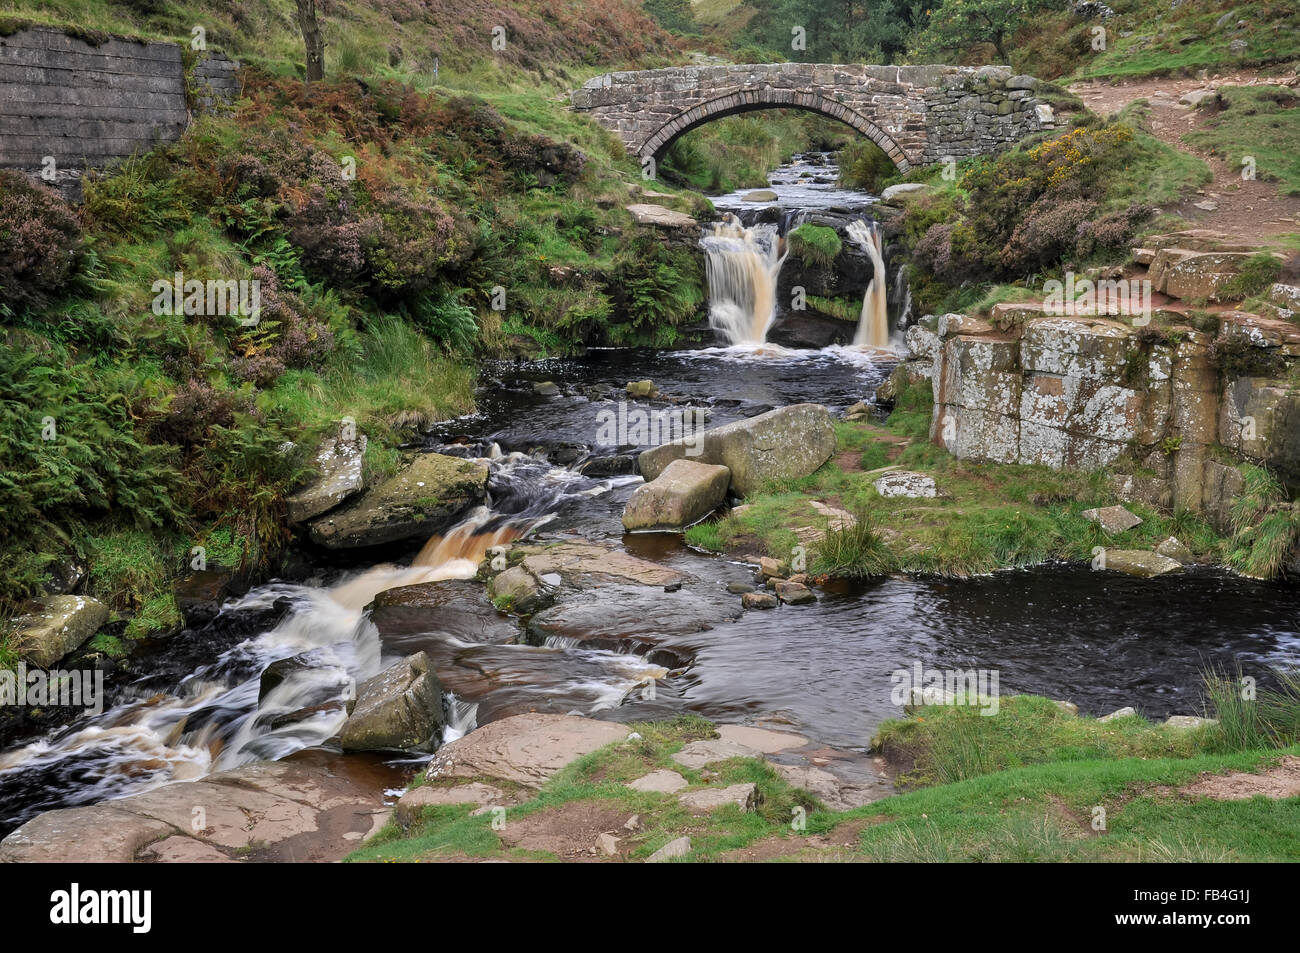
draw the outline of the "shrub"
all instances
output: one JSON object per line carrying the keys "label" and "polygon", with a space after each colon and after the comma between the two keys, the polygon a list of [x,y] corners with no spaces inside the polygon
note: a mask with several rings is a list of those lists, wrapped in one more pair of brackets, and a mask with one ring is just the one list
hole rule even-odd
{"label": "shrub", "polygon": [[884,181],[897,174],[897,170],[886,153],[870,140],[855,140],[843,148],[839,153],[837,159],[840,170],[840,184],[848,188],[861,189],[878,195]]}
{"label": "shrub", "polygon": [[1096,201],[1082,198],[1061,201],[1049,193],[1041,198],[1024,213],[1001,252],[1002,267],[1010,272],[1022,273],[1036,271],[1058,260],[1064,255],[1074,251],[1079,231],[1096,209]]}
{"label": "shrub", "polygon": [[23,173],[0,169],[0,306],[18,312],[43,309],[75,270],[82,254],[82,236],[74,213],[51,189],[31,183]]}

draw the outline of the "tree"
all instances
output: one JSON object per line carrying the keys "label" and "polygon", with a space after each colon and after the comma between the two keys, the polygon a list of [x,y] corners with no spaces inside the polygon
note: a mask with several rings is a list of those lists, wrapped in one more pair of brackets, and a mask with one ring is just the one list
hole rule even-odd
{"label": "tree", "polygon": [[959,54],[968,51],[974,44],[987,43],[993,46],[1001,62],[1008,62],[1007,40],[1037,12],[1057,6],[1054,0],[943,0],[942,7],[931,12],[928,24],[918,36],[915,46],[920,54]]}
{"label": "tree", "polygon": [[323,50],[325,45],[317,15],[316,0],[296,0],[297,18],[304,42],[306,53],[306,79],[308,83],[324,80],[324,61]]}

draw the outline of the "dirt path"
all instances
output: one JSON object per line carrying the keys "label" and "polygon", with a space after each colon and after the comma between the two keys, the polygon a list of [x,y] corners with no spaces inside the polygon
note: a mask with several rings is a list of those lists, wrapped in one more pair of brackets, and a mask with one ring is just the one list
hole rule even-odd
{"label": "dirt path", "polygon": [[1204,109],[1197,110],[1181,104],[1178,99],[1190,92],[1224,86],[1275,85],[1285,82],[1285,78],[1263,76],[1250,70],[1220,75],[1208,80],[1172,77],[1135,79],[1114,85],[1094,80],[1069,87],[1092,110],[1103,115],[1114,114],[1135,100],[1144,99],[1151,105],[1150,131],[1157,139],[1207,162],[1214,179],[1186,201],[1164,208],[1187,219],[1190,227],[1212,229],[1240,241],[1257,241],[1300,230],[1300,197],[1280,196],[1277,182],[1241,179],[1240,168],[1191,147],[1182,138],[1205,123],[1211,113]]}

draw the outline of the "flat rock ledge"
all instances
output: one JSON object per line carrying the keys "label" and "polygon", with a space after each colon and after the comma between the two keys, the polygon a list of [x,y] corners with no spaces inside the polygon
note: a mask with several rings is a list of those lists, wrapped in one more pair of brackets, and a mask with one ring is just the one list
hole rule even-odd
{"label": "flat rock ledge", "polygon": [[340,860],[385,824],[391,811],[383,805],[383,793],[327,767],[298,761],[252,763],[193,782],[173,782],[137,795],[90,806],[50,811],[33,818],[0,841],[0,862],[81,863],[282,861],[286,862],[331,862]]}

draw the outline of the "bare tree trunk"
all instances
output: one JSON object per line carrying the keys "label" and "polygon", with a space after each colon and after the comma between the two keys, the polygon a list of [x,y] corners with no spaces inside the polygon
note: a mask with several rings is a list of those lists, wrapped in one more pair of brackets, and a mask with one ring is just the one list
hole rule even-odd
{"label": "bare tree trunk", "polygon": [[324,42],[317,16],[315,0],[296,0],[297,18],[304,41],[306,53],[306,79],[308,83],[324,80],[324,60],[323,56]]}

